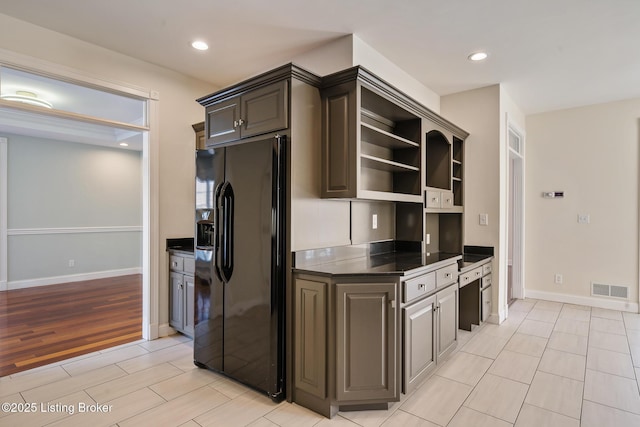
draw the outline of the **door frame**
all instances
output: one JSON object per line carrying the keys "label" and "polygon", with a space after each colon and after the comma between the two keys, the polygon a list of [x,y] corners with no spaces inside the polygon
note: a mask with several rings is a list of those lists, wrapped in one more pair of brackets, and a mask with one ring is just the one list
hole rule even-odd
{"label": "door frame", "polygon": [[[153,90],[108,80],[86,72],[0,48],[0,65],[61,80],[66,82],[122,95],[140,98],[146,101],[147,126],[143,133],[142,170],[142,291],[143,295],[142,308],[142,336],[146,341],[159,337],[159,268],[160,264],[159,221],[159,93]],[[0,292],[8,288],[7,260],[7,216],[6,207],[7,139],[2,137],[0,147],[0,176],[2,183],[0,190]],[[76,120],[74,115],[56,110],[51,115]],[[108,120],[104,120],[104,125],[113,126]],[[20,106],[24,110],[29,110],[29,106]],[[36,109],[38,113],[43,114],[42,109]],[[101,119],[95,119],[94,122],[99,123]]]}
{"label": "door frame", "polygon": [[[506,126],[507,154],[507,243],[508,247],[505,253],[504,262],[508,272],[509,266],[512,265],[512,298],[517,299],[525,299],[525,180],[525,159],[524,155],[525,143],[525,131],[507,115]],[[519,139],[519,150],[512,148],[510,141],[510,133],[514,133]],[[510,260],[509,245],[513,248],[513,255]],[[509,277],[507,277],[507,294],[508,296]],[[509,226],[513,219],[513,228]]]}

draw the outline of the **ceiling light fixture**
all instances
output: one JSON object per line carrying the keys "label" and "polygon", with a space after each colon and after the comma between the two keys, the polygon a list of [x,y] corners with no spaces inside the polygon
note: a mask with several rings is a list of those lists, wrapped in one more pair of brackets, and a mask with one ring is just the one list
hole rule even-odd
{"label": "ceiling light fixture", "polygon": [[16,94],[6,94],[0,95],[0,98],[4,100],[21,102],[37,106],[51,109],[53,106],[49,101],[39,98],[35,93],[27,91],[16,91]]}
{"label": "ceiling light fixture", "polygon": [[122,142],[118,144],[123,147],[128,147],[129,145],[129,144],[125,142]]}
{"label": "ceiling light fixture", "polygon": [[200,40],[196,40],[191,43],[191,46],[195,49],[203,51],[208,50],[209,46],[208,45],[206,42]]}
{"label": "ceiling light fixture", "polygon": [[477,52],[468,56],[468,59],[472,61],[481,61],[487,58],[488,56],[488,54],[484,52]]}

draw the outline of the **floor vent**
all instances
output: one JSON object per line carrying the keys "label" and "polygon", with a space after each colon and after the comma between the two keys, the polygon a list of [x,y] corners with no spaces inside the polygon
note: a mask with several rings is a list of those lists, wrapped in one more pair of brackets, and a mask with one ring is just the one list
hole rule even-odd
{"label": "floor vent", "polygon": [[592,296],[601,296],[618,298],[623,299],[628,299],[629,291],[629,287],[625,286],[611,285],[604,284],[592,283]]}

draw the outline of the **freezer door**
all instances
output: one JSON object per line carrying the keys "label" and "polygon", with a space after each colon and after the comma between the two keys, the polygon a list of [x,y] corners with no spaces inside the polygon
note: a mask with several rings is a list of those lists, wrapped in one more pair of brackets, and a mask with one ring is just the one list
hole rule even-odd
{"label": "freezer door", "polygon": [[216,191],[224,181],[224,148],[214,150],[198,150],[196,156],[196,169],[195,196],[196,202],[195,217],[196,231],[195,254],[194,323],[194,360],[197,365],[217,370],[222,370],[223,319],[223,289],[222,284],[216,276],[214,261],[216,257],[218,242],[216,236],[218,227],[215,208],[216,200]]}
{"label": "freezer door", "polygon": [[[267,140],[226,147],[225,181],[231,186],[232,202],[224,202],[225,210],[232,206],[233,218],[227,221],[233,229],[227,230],[224,239],[231,240],[227,247],[228,251],[221,261],[224,270],[223,279],[229,281],[225,284],[224,345],[224,373],[254,387],[267,392],[273,397],[281,387],[282,351],[283,338],[282,305],[284,286],[282,270],[283,224],[283,196],[284,188],[281,170],[280,138],[271,138]],[[231,272],[225,270],[232,266]]]}

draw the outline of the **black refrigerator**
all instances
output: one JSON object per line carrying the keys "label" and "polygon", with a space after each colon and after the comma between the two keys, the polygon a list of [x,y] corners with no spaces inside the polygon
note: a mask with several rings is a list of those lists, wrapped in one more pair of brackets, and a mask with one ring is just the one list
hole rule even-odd
{"label": "black refrigerator", "polygon": [[216,371],[265,393],[276,401],[284,399],[284,345],[285,241],[286,139],[282,135],[271,138],[206,150],[198,150],[196,156],[196,204],[195,208],[196,242],[194,363],[198,366]]}

